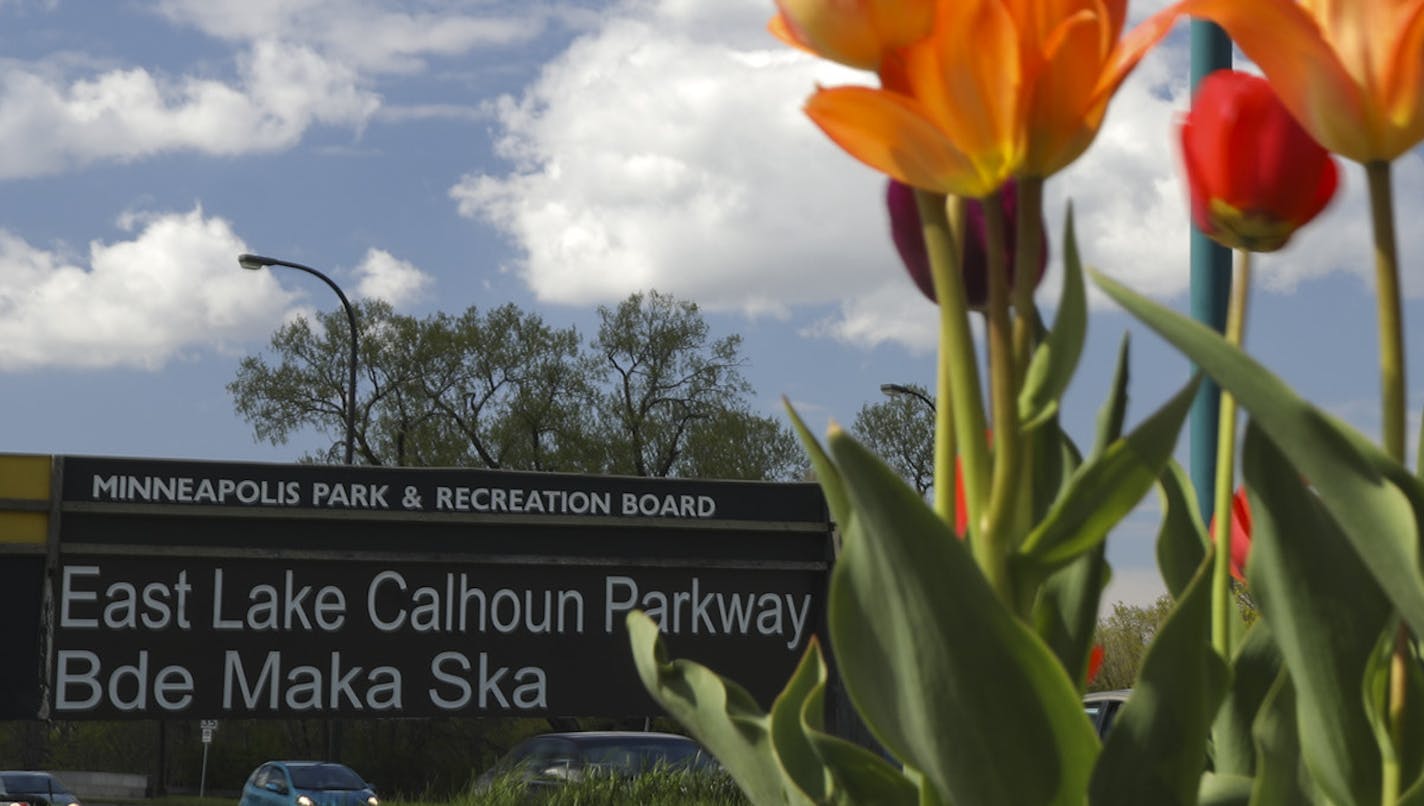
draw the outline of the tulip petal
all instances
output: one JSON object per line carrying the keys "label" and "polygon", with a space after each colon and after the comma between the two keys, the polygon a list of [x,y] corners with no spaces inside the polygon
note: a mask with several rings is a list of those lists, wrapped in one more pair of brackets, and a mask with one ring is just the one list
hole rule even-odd
{"label": "tulip petal", "polygon": [[1400,21],[1398,41],[1393,52],[1393,63],[1387,73],[1389,80],[1385,88],[1386,113],[1391,123],[1405,132],[1404,137],[1408,142],[1402,147],[1405,151],[1424,137],[1424,59],[1420,55],[1424,50],[1424,0],[1417,0]]}
{"label": "tulip petal", "polygon": [[1237,0],[1185,0],[1177,8],[1184,13],[1211,20],[1222,26],[1244,53],[1261,68],[1288,109],[1317,140],[1328,149],[1363,163],[1381,157],[1368,125],[1366,98],[1310,12],[1292,0],[1259,0],[1245,5]]}
{"label": "tulip petal", "polygon": [[907,96],[866,87],[846,86],[818,90],[807,103],[804,111],[840,147],[865,164],[906,184],[935,192],[980,198],[993,192],[1007,179],[1009,166],[988,160],[986,165],[977,165],[934,125],[916,100]]}

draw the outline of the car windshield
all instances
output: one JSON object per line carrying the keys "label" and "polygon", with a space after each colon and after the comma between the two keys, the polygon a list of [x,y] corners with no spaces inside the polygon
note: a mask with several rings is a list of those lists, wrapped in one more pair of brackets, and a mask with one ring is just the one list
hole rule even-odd
{"label": "car windshield", "polygon": [[588,763],[602,767],[632,770],[645,770],[661,765],[673,766],[690,764],[698,755],[700,748],[693,742],[658,741],[638,742],[621,741],[616,742],[590,744],[584,748],[584,757]]}
{"label": "car windshield", "polygon": [[0,776],[0,786],[3,786],[3,790],[10,793],[45,793],[51,791],[59,792],[63,788],[50,776],[43,773],[6,773]]}
{"label": "car windshield", "polygon": [[357,790],[367,788],[362,778],[349,768],[339,764],[317,764],[302,766],[290,766],[289,770],[294,786],[300,789],[315,790]]}

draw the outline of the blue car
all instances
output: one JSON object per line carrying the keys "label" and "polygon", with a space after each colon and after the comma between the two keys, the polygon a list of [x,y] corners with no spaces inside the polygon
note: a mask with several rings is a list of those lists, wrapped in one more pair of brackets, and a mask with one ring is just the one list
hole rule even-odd
{"label": "blue car", "polygon": [[307,761],[270,761],[259,766],[248,778],[243,788],[239,806],[379,806],[379,802],[371,786],[350,768],[338,763]]}

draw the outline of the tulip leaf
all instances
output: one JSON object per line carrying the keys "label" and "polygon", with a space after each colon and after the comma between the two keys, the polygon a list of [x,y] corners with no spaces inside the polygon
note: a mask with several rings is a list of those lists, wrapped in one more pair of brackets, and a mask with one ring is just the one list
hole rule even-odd
{"label": "tulip leaf", "polygon": [[849,501],[839,471],[789,401],[783,398],[783,402],[796,432],[809,457],[817,479],[825,496],[833,520],[837,525],[849,522]]}
{"label": "tulip leaf", "polygon": [[1298,740],[1297,703],[1289,674],[1282,670],[1268,689],[1252,728],[1258,760],[1250,806],[1274,806],[1278,804],[1300,804],[1304,806],[1328,803],[1311,778],[1303,762]]}
{"label": "tulip leaf", "polygon": [[1102,593],[1112,575],[1106,559],[1106,544],[1102,543],[1055,572],[1043,584],[1034,603],[1032,617],[1036,631],[1072,675],[1080,688],[1086,685],[1086,678]]}
{"label": "tulip leaf", "polygon": [[1057,412],[1058,402],[1073,376],[1083,349],[1087,324],[1087,309],[1083,273],[1074,232],[1073,213],[1071,203],[1065,215],[1064,233],[1063,286],[1053,328],[1034,351],[1018,401],[1020,419],[1024,430],[1036,428]]}
{"label": "tulip leaf", "polygon": [[645,687],[657,702],[715,756],[753,803],[810,803],[799,790],[788,785],[772,749],[768,718],[748,692],[737,684],[722,678],[705,666],[686,660],[669,660],[656,623],[641,611],[632,611],[626,620],[636,666]]}
{"label": "tulip leaf", "polygon": [[[1172,344],[1229,391],[1287,457],[1297,472],[1305,475],[1366,566],[1417,635],[1424,632],[1424,577],[1420,573],[1416,507],[1421,506],[1420,483],[1395,462],[1373,460],[1359,445],[1363,441],[1307,403],[1275,375],[1206,326],[1140,296],[1110,278],[1094,273],[1095,282],[1114,300]],[[1386,462],[1393,470],[1381,471]]]}
{"label": "tulip leaf", "polygon": [[1130,350],[1129,334],[1124,333],[1120,344],[1109,396],[1100,409],[1098,414],[1096,439],[1092,454],[1097,455],[1105,451],[1110,444],[1121,436],[1128,400],[1127,388],[1129,377],[1128,365]]}
{"label": "tulip leaf", "polygon": [[1159,569],[1168,591],[1175,598],[1180,597],[1206,556],[1206,534],[1193,486],[1184,469],[1176,461],[1169,461],[1158,479],[1159,498],[1163,515],[1156,543],[1156,552]]}
{"label": "tulip leaf", "polygon": [[1256,772],[1256,739],[1253,734],[1253,726],[1273,685],[1281,672],[1281,656],[1267,625],[1259,619],[1245,631],[1242,641],[1232,643],[1236,648],[1232,663],[1232,680],[1213,727],[1213,745],[1214,768],[1218,773],[1250,776]]}
{"label": "tulip leaf", "polygon": [[885,804],[889,806],[915,806],[919,799],[916,785],[899,770],[874,753],[856,744],[826,733],[821,716],[824,712],[825,673],[823,664],[821,679],[811,691],[801,714],[802,729],[813,745],[818,755],[832,772],[835,788],[832,792],[833,802],[848,804]]}
{"label": "tulip leaf", "polygon": [[842,553],[833,571],[828,610],[829,628],[845,687],[870,730],[891,753],[927,778],[942,801],[979,806],[1080,803],[1099,746],[1073,683],[1047,647],[997,598],[962,542],[947,538],[945,525],[916,492],[868,450],[837,429],[827,441],[851,497],[853,516],[845,531]]}
{"label": "tulip leaf", "polygon": [[768,715],[772,750],[786,777],[811,803],[823,803],[829,800],[833,784],[813,745],[803,729],[800,712],[817,684],[824,680],[826,672],[818,641],[813,636],[794,673],[774,702]]}
{"label": "tulip leaf", "polygon": [[1203,774],[1197,800],[1198,806],[1248,806],[1253,780],[1249,777],[1233,774],[1225,774],[1209,772]]}
{"label": "tulip leaf", "polygon": [[1042,519],[1063,492],[1067,484],[1082,462],[1081,454],[1068,436],[1062,430],[1055,415],[1046,423],[1028,434],[1033,460],[1028,468],[1033,486],[1032,514],[1035,522]]}
{"label": "tulip leaf", "polygon": [[1176,444],[1181,425],[1192,403],[1197,383],[1194,379],[1131,433],[1115,441],[1100,454],[1090,457],[1076,472],[1064,492],[1047,515],[1029,534],[1021,550],[1021,558],[1046,572],[1063,565],[1100,543],[1111,529],[1137,504],[1154,483]]}
{"label": "tulip leaf", "polygon": [[1095,806],[1139,806],[1143,804],[1194,804],[1206,760],[1206,747],[1210,725],[1224,694],[1229,670],[1208,643],[1211,602],[1211,569],[1204,563],[1168,616],[1146,653],[1132,694],[1114,721],[1091,779],[1088,801]]}
{"label": "tulip leaf", "polygon": [[1302,754],[1315,782],[1336,803],[1380,803],[1381,755],[1369,714],[1361,707],[1371,657],[1382,634],[1393,626],[1393,607],[1320,501],[1253,417],[1246,428],[1242,452],[1242,467],[1252,510],[1252,547],[1247,569],[1248,581],[1264,620],[1269,624],[1293,682]]}

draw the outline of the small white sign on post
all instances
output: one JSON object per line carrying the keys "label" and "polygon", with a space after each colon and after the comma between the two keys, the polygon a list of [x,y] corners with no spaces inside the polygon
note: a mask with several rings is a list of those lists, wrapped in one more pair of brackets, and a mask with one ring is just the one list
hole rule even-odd
{"label": "small white sign on post", "polygon": [[202,767],[200,775],[200,797],[205,796],[205,785],[208,748],[212,741],[213,735],[218,726],[218,721],[211,719],[200,720],[201,735],[201,739],[204,746],[203,750]]}

